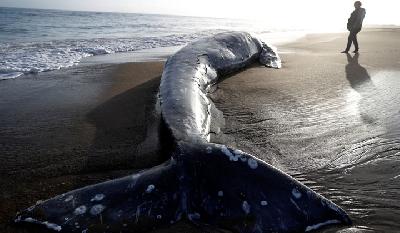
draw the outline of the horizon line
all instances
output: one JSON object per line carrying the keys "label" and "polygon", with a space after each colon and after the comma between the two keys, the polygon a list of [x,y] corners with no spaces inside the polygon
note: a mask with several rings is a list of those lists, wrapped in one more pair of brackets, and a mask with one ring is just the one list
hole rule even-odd
{"label": "horizon line", "polygon": [[46,8],[28,7],[8,6],[0,6],[0,8],[7,8],[24,9],[45,10],[66,11],[77,12],[98,13],[109,13],[130,14],[134,14],[153,15],[172,16],[185,17],[202,18],[219,19],[223,19],[244,20],[248,20],[250,21],[254,19],[245,18],[241,18],[223,17],[206,16],[186,15],[175,14],[161,13],[150,13],[146,12],[146,13],[142,12],[112,11],[108,11],[88,10],[80,10],[68,9],[50,8]]}

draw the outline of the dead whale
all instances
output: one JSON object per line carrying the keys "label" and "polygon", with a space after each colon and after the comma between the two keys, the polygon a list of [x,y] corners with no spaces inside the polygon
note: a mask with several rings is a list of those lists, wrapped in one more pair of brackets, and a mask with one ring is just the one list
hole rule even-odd
{"label": "dead whale", "polygon": [[241,233],[270,232],[310,232],[332,224],[351,224],[350,218],[341,208],[281,171],[245,152],[222,145],[209,143],[210,136],[218,127],[218,110],[207,95],[220,77],[239,70],[257,61],[269,67],[280,68],[280,59],[274,50],[256,38],[245,32],[227,32],[199,40],[188,45],[169,58],[164,68],[159,93],[165,138],[165,151],[171,158],[163,164],[133,175],[71,191],[37,204],[17,214],[15,221],[19,223],[30,223],[42,226],[54,231],[67,232],[147,232],[157,228],[173,224],[182,219],[186,219],[197,225],[206,225]]}

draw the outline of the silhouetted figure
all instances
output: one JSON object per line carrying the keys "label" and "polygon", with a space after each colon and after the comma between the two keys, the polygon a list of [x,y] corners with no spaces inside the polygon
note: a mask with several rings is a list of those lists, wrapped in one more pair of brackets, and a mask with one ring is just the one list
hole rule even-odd
{"label": "silhouetted figure", "polygon": [[341,53],[348,53],[350,49],[352,43],[353,43],[355,48],[354,53],[357,53],[359,49],[358,44],[357,38],[357,34],[361,31],[363,19],[364,19],[366,12],[364,8],[361,8],[362,3],[360,1],[356,1],[354,4],[355,9],[351,14],[350,18],[348,19],[347,28],[348,29],[350,33],[348,37],[348,41],[346,49]]}

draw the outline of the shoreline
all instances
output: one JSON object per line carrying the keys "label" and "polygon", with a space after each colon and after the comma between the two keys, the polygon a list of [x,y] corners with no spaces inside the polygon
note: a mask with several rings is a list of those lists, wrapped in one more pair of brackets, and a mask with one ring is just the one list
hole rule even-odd
{"label": "shoreline", "polygon": [[[18,211],[29,206],[38,200],[48,198],[72,189],[130,174],[136,170],[151,167],[163,161],[156,145],[159,119],[155,108],[159,80],[162,70],[163,62],[152,62],[113,64],[98,64],[94,62],[89,65],[76,66],[58,71],[45,72],[25,79],[15,79],[0,83],[0,92],[4,97],[0,105],[2,122],[0,126],[1,136],[2,152],[5,163],[0,170],[1,177],[7,177],[1,182],[0,219],[0,229],[6,232],[26,232],[21,229],[16,229],[6,224]],[[310,80],[307,75],[324,76],[318,80],[325,85],[338,85],[337,88],[343,88],[343,84],[335,82],[335,77],[342,77],[346,61],[337,46],[346,43],[343,39],[346,35],[342,33],[340,37],[329,34],[312,34],[291,43],[282,46],[283,70],[270,70],[257,66],[249,68],[221,82],[213,98],[218,98],[219,107],[227,119],[226,129],[232,133],[238,126],[233,124],[232,118],[242,116],[241,123],[250,124],[252,119],[245,116],[256,116],[261,108],[248,98],[254,98],[256,102],[267,103],[273,99],[261,97],[270,92],[284,101],[292,93],[307,90]],[[379,74],[381,70],[397,70],[396,58],[392,63],[385,61],[376,61],[372,54],[379,52],[379,48],[372,47],[376,41],[368,42],[361,32],[359,45],[368,47],[368,51],[362,51],[360,57],[362,63],[366,63],[371,76]],[[231,137],[221,138],[227,143],[258,155],[262,154],[263,143],[253,148],[244,146],[247,139],[235,134],[236,142]],[[202,232],[196,228],[186,223],[180,223],[169,228],[154,232]],[[264,143],[266,138],[259,137],[269,130],[273,130],[273,125],[257,125],[250,135]],[[266,161],[289,172],[290,162],[285,166],[279,158],[271,159],[264,157]],[[244,88],[242,95],[249,105],[242,109],[244,114],[231,113],[240,106],[241,94],[236,91]],[[337,94],[311,92],[320,98],[315,103],[319,103]],[[321,57],[330,62],[322,71],[320,66],[324,66]],[[280,148],[266,145],[264,149],[275,151]],[[380,36],[366,30],[375,40]],[[285,106],[277,105],[276,112],[282,111]],[[231,105],[226,105],[228,97],[234,100]],[[297,171],[292,171],[293,176],[301,180],[302,175],[296,177]],[[17,151],[22,153],[21,158],[15,157]],[[264,154],[274,158],[271,151]],[[357,219],[356,224],[365,224]],[[295,74],[299,80],[293,82]],[[383,32],[390,31],[382,28]],[[347,81],[341,78],[340,82]]]}
{"label": "shoreline", "polygon": [[[146,49],[141,49],[133,51],[93,55],[84,57],[75,64],[71,66],[63,67],[57,70],[68,69],[79,66],[85,66],[111,64],[120,64],[136,62],[164,62],[168,57],[176,52],[186,45],[182,45],[176,46],[158,47]],[[286,46],[301,40],[310,35],[323,35],[334,34],[339,35],[347,32],[339,30],[335,32],[324,32],[316,30],[306,30],[302,31],[272,32],[257,34],[256,35],[270,44],[274,47],[281,48],[285,48]],[[12,75],[12,73],[1,77],[0,81],[10,80],[27,76],[37,75],[41,73],[58,71],[56,70],[41,71],[37,73],[25,73],[15,72],[16,74]],[[372,26],[368,26],[362,31],[373,31],[392,30],[396,30],[400,28],[400,26],[388,25],[386,27]]]}
{"label": "shoreline", "polygon": [[[10,80],[18,78],[23,78],[27,76],[38,75],[41,73],[53,72],[59,70],[70,69],[79,66],[86,66],[108,64],[119,64],[135,62],[150,62],[165,61],[170,56],[186,45],[187,44],[181,44],[183,45],[150,48],[124,52],[117,52],[102,54],[93,54],[83,57],[73,64],[68,66],[64,66],[58,69],[48,70],[30,73],[25,73],[17,71],[12,73],[4,74],[0,74],[0,81]],[[293,42],[305,36],[308,33],[305,31],[287,31],[283,32],[272,32],[256,34],[260,38],[264,39],[275,46],[279,46],[286,43]]]}

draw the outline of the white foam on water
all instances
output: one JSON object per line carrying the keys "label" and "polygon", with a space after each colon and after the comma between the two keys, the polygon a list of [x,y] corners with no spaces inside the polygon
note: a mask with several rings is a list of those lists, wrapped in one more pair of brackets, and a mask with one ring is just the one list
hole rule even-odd
{"label": "white foam on water", "polygon": [[24,74],[21,72],[11,72],[9,73],[3,73],[5,74],[0,73],[0,80],[4,80],[13,79],[18,77]]}
{"label": "white foam on water", "polygon": [[12,42],[0,43],[0,76],[0,80],[15,78],[23,74],[44,72],[73,66],[77,64],[84,58],[92,56],[120,53],[149,49],[167,47],[180,46],[197,39],[201,37],[212,35],[214,31],[183,34],[173,34],[162,37],[157,37],[121,38],[107,38],[71,40],[59,40],[39,42]]}
{"label": "white foam on water", "polygon": [[275,44],[279,41],[293,40],[305,34],[306,32],[282,27],[277,28],[264,22],[234,19],[185,17],[177,16],[94,12],[80,12],[55,10],[16,9],[0,8],[1,31],[0,36],[0,80],[15,78],[24,73],[34,73],[59,69],[72,66],[79,63],[84,58],[100,55],[130,52],[149,49],[181,46],[203,37],[210,36],[217,33],[231,31],[247,31],[255,34],[262,39]]}

